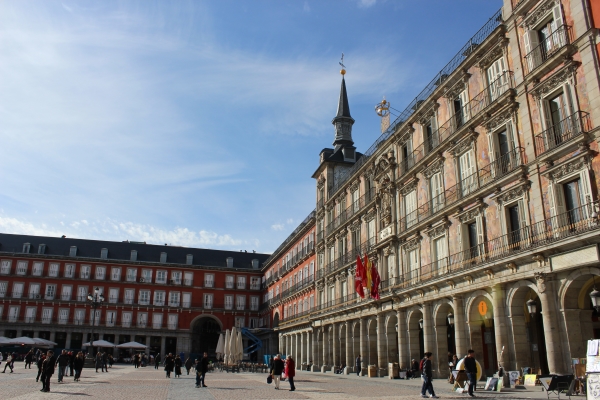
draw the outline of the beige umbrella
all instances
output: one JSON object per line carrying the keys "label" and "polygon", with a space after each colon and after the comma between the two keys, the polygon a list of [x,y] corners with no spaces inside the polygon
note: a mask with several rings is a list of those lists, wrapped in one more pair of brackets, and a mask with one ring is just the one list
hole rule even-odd
{"label": "beige umbrella", "polygon": [[237,342],[237,328],[234,326],[231,331],[230,339],[229,341],[230,363],[234,363],[237,362],[237,348],[236,350]]}
{"label": "beige umbrella", "polygon": [[224,344],[224,363],[227,364],[229,363],[230,349],[230,331],[228,330],[226,330]]}
{"label": "beige umbrella", "polygon": [[239,361],[243,360],[243,344],[242,335],[241,331],[239,331],[237,337],[237,343],[236,348],[238,359]]}
{"label": "beige umbrella", "polygon": [[217,356],[218,359],[219,357],[219,356],[224,354],[224,340],[225,342],[224,334],[221,333],[219,337],[215,352]]}

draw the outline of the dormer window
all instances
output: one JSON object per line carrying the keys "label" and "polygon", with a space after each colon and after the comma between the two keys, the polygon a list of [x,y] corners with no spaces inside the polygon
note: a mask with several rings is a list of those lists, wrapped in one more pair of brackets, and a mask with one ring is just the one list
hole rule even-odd
{"label": "dormer window", "polygon": [[21,252],[25,253],[29,253],[30,251],[30,243],[24,243],[23,246],[23,251]]}
{"label": "dormer window", "polygon": [[101,252],[100,258],[103,259],[107,259],[108,257],[108,250],[107,248],[103,248],[102,247]]}
{"label": "dormer window", "polygon": [[69,251],[69,255],[70,257],[74,257],[77,256],[77,246],[71,246]]}
{"label": "dormer window", "polygon": [[186,264],[188,265],[192,265],[193,263],[193,255],[191,254],[187,254],[186,257]]}
{"label": "dormer window", "polygon": [[137,261],[137,250],[131,250],[130,257],[130,261]]}
{"label": "dormer window", "polygon": [[259,264],[259,260],[257,259],[253,259],[252,262],[252,268],[254,269],[258,269]]}
{"label": "dormer window", "polygon": [[233,259],[232,257],[228,257],[226,260],[227,268],[233,268]]}
{"label": "dormer window", "polygon": [[46,245],[44,244],[40,244],[38,247],[38,254],[45,254],[46,249]]}
{"label": "dormer window", "polygon": [[167,253],[165,252],[161,252],[160,255],[160,262],[162,263],[166,263],[167,261]]}

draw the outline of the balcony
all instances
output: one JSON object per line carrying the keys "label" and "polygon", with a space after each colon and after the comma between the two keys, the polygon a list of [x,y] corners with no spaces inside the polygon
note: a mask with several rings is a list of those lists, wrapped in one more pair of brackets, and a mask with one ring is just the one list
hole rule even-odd
{"label": "balcony", "polygon": [[565,144],[569,143],[573,139],[590,131],[591,129],[591,124],[589,114],[585,112],[579,111],[574,114],[564,119],[557,124],[552,126],[536,136],[535,141],[536,152],[538,156],[551,151]]}
{"label": "balcony", "polygon": [[[560,50],[569,44],[572,32],[571,26],[562,25],[553,32],[532,49],[529,53],[525,55],[525,75],[528,75],[537,69],[549,59],[553,56],[559,53]],[[532,33],[537,34],[537,31]]]}
{"label": "balcony", "polygon": [[485,188],[509,175],[523,165],[524,155],[524,149],[519,147],[501,156],[493,162],[479,169],[473,174],[460,181],[458,184],[447,189],[441,194],[430,200],[415,210],[409,213],[398,222],[398,231],[403,232],[407,231],[430,217],[446,208],[451,206]]}
{"label": "balcony", "polygon": [[69,294],[61,294],[61,298],[60,296],[61,301],[70,301],[71,299],[71,295]]}
{"label": "balcony", "polygon": [[43,325],[44,324],[48,324],[52,323],[52,317],[42,317],[41,321]]}
{"label": "balcony", "polygon": [[34,323],[36,319],[36,317],[32,316],[27,316],[29,317],[25,317],[25,322],[28,323]]}
{"label": "balcony", "polygon": [[180,306],[180,302],[178,301],[170,301],[168,304],[169,307],[178,307]]}
{"label": "balcony", "polygon": [[[40,299],[41,299],[41,294],[40,296],[39,292],[33,292],[35,293],[30,293],[28,297],[33,300]],[[2,293],[0,293],[0,297],[4,297]]]}
{"label": "balcony", "polygon": [[184,279],[184,285],[187,286],[192,286],[193,284],[193,280],[191,279]]}
{"label": "balcony", "polygon": [[191,302],[189,301],[183,301],[182,303],[182,307],[185,308],[189,308],[191,306]]}
{"label": "balcony", "polygon": [[23,293],[22,291],[17,291],[12,293],[12,298],[16,299],[20,299],[22,297]]}
{"label": "balcony", "polygon": [[289,288],[282,291],[281,296],[282,299],[288,296],[293,294],[302,289],[311,285],[314,280],[314,275],[309,275],[309,276],[305,278],[293,285]]}

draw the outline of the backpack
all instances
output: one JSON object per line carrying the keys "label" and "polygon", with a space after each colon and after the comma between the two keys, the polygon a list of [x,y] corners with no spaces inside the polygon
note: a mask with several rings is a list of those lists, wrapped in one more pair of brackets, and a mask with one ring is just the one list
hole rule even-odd
{"label": "backpack", "polygon": [[419,370],[422,371],[423,371],[424,363],[425,359],[423,359],[425,358],[421,359],[419,366]]}

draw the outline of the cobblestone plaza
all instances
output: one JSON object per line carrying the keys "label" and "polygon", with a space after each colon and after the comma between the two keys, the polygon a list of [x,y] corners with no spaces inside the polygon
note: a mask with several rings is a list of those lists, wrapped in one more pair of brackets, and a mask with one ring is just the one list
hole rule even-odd
{"label": "cobblestone plaza", "polygon": [[[187,399],[191,398],[204,400],[267,399],[345,399],[352,398],[375,399],[409,399],[420,398],[420,380],[390,380],[386,378],[371,378],[304,372],[298,372],[295,381],[297,390],[290,393],[288,382],[282,382],[280,391],[274,390],[274,386],[266,384],[266,373],[235,373],[217,372],[209,373],[206,378],[207,388],[196,389],[193,372],[180,378],[165,379],[162,369],[157,370],[149,367],[137,369],[128,365],[116,365],[107,373],[96,373],[91,369],[84,369],[80,383],[74,383],[71,377],[65,378],[65,384],[56,383],[57,375],[53,375],[50,393],[40,393],[41,383],[35,383],[36,369],[23,369],[21,363],[17,363],[13,374],[8,373],[0,375],[0,385],[2,398],[17,400],[52,399],[69,399],[81,397],[117,400],[122,399],[132,400],[139,399]],[[496,392],[484,393],[478,392],[477,397],[512,399],[545,398],[545,392],[537,390],[514,393]],[[467,398],[468,396],[450,392],[451,386],[443,379],[433,381],[437,396],[441,398]]]}

